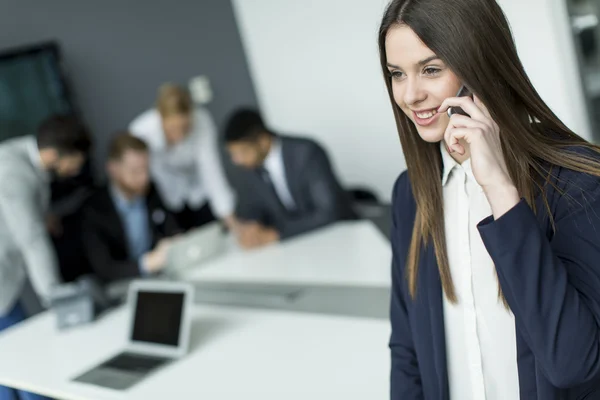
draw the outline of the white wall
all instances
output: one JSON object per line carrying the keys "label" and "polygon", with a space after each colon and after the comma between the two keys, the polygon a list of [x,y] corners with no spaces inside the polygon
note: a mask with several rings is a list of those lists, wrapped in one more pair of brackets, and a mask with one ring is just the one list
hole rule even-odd
{"label": "white wall", "polygon": [[[393,182],[405,165],[391,110],[378,63],[377,30],[387,0],[232,0],[260,105],[266,120],[275,129],[285,133],[311,136],[320,141],[328,150],[340,177],[345,185],[366,185],[373,188],[384,200],[389,200]],[[499,0],[511,23],[523,62],[534,84],[542,96],[565,123],[585,137],[590,138],[590,130],[584,110],[583,96],[567,22],[566,8],[560,0]]]}

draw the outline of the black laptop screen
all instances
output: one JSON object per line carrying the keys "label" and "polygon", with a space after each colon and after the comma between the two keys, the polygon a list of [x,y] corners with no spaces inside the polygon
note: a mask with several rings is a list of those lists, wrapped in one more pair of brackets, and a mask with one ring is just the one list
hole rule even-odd
{"label": "black laptop screen", "polygon": [[183,315],[184,293],[171,293],[144,291],[137,292],[137,302],[131,339],[135,341],[172,346],[178,346],[179,338]]}

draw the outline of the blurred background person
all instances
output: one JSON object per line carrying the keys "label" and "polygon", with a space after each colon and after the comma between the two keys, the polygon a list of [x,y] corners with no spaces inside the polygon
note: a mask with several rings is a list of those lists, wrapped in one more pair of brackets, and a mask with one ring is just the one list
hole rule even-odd
{"label": "blurred background person", "polygon": [[140,139],[127,132],[116,134],[110,144],[108,154],[107,171],[109,182],[107,186],[99,189],[86,203],[83,210],[83,241],[88,260],[96,274],[105,282],[157,273],[165,267],[170,243],[168,237],[177,234],[180,230],[174,218],[164,206],[161,197],[151,184],[149,176],[149,155],[148,146]]}
{"label": "blurred background person", "polygon": [[81,238],[81,212],[83,204],[96,187],[92,169],[92,161],[89,157],[82,167],[78,175],[72,177],[53,179],[50,185],[51,196],[50,205],[50,211],[46,220],[48,229],[53,243],[60,268],[61,277],[64,282],[73,282],[81,276],[89,274],[91,270],[84,253]]}
{"label": "blurred background person", "polygon": [[248,183],[250,190],[240,193],[238,215],[240,222],[236,228],[241,246],[248,248],[257,247],[301,234],[340,220],[355,218],[350,198],[342,188],[332,168],[325,150],[317,143],[309,139],[277,135],[265,125],[258,112],[251,109],[242,109],[233,114],[227,124],[225,132],[226,147],[234,164],[245,169],[244,181]]}
{"label": "blurred background person", "polygon": [[159,90],[155,108],[145,111],[130,124],[130,131],[148,144],[151,153],[150,170],[158,190],[163,198],[168,209],[172,211],[179,225],[185,230],[201,226],[214,220],[215,216],[220,219],[231,229],[235,228],[234,207],[234,195],[226,178],[219,153],[218,136],[213,120],[206,109],[195,107],[188,91],[180,86],[165,83]]}
{"label": "blurred background person", "polygon": [[[86,127],[73,117],[65,116],[52,116],[45,120],[38,129],[37,136],[25,136],[4,141],[0,146],[0,331],[18,323],[26,318],[25,312],[19,301],[25,282],[29,279],[38,297],[44,305],[48,305],[52,288],[60,282],[56,256],[46,226],[46,218],[48,211],[50,196],[50,182],[52,177],[70,177],[77,174],[87,158],[91,144],[90,135]],[[18,392],[4,387],[0,387],[0,399],[14,399]],[[43,399],[44,397],[19,391],[20,399]]]}

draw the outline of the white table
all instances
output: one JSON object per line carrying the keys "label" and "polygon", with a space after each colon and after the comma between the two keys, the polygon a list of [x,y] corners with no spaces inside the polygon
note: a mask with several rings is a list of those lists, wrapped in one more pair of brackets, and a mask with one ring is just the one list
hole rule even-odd
{"label": "white table", "polygon": [[388,239],[369,221],[352,221],[339,223],[287,241],[261,249],[250,251],[236,250],[180,274],[184,280],[208,282],[212,281],[227,282],[276,283],[345,285],[390,287],[391,248]]}
{"label": "white table", "polygon": [[[207,399],[315,399],[383,399],[389,396],[389,354],[387,349],[389,322],[382,320],[210,306],[194,306],[195,318],[190,356],[153,375],[128,391],[122,393],[70,381],[74,377],[123,349],[126,335],[126,315],[123,308],[108,315],[93,324],[66,332],[57,332],[53,314],[45,313],[0,334],[0,384],[31,391],[66,400]],[[184,273],[186,280],[212,282],[295,283],[389,287],[391,251],[388,240],[369,222],[349,222],[335,225],[295,239],[260,250],[248,252],[235,251]]]}
{"label": "white table", "polygon": [[91,325],[66,332],[57,332],[53,314],[45,313],[7,331],[0,339],[0,384],[28,390],[65,400],[144,400],[243,399],[280,400],[383,399],[388,397],[389,355],[386,345],[389,337],[389,327],[386,321],[203,306],[195,306],[190,355],[151,376],[126,392],[119,392],[70,381],[76,376],[121,350],[126,336],[126,315],[124,308],[108,315]]}

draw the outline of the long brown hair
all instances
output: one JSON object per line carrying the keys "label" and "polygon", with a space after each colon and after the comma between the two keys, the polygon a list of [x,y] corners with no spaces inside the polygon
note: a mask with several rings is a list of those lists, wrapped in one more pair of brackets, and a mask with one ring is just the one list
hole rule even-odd
{"label": "long brown hair", "polygon": [[441,178],[442,162],[439,144],[426,142],[420,138],[413,123],[396,104],[393,97],[391,79],[387,67],[385,43],[389,28],[401,25],[409,26],[427,47],[431,49],[488,108],[492,117],[499,127],[503,153],[511,178],[520,194],[535,211],[534,197],[539,192],[554,228],[549,203],[542,186],[550,184],[556,187],[550,180],[549,165],[600,176],[600,162],[597,158],[563,150],[571,146],[586,147],[599,154],[600,147],[589,143],[566,127],[543,101],[529,80],[518,56],[506,17],[495,0],[392,0],[385,11],[380,27],[378,38],[381,64],[399,135],[417,208],[407,260],[406,269],[409,291],[412,297],[416,296],[420,247],[432,240],[444,292],[451,302],[458,301],[449,268],[445,235]]}

